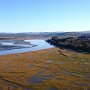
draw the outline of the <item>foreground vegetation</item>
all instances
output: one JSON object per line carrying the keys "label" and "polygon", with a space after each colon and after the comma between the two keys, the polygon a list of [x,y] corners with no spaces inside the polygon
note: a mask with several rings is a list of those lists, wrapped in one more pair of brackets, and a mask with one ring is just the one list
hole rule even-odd
{"label": "foreground vegetation", "polygon": [[43,50],[30,52],[26,53],[17,54],[7,55],[0,56],[0,90],[89,90],[90,88],[90,54],[80,53],[63,49],[64,50],[56,48],[50,48],[52,49],[47,49]]}

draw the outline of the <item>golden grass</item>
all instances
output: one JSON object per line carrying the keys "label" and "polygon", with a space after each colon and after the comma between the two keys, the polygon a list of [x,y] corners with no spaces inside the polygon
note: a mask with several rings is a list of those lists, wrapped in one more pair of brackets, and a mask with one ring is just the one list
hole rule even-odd
{"label": "golden grass", "polygon": [[[60,50],[60,52],[58,48],[50,48],[52,49],[47,49],[43,50],[30,52],[17,54],[13,54],[0,56],[0,86],[2,89],[3,90],[8,90],[9,87],[9,90],[23,90],[27,89],[34,90],[86,90],[90,89],[90,54],[80,53],[72,51],[66,50]],[[34,77],[35,79],[33,79],[31,78]],[[35,81],[36,78],[37,79],[36,82]]]}

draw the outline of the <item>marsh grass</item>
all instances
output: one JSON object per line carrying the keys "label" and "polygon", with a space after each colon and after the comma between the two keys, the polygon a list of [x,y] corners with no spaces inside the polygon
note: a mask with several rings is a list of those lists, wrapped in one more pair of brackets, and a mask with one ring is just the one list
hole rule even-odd
{"label": "marsh grass", "polygon": [[50,48],[52,49],[47,49],[43,50],[30,52],[26,53],[15,54],[7,55],[0,56],[0,89],[3,90],[8,90],[9,87],[9,90],[89,90],[90,88],[90,54],[86,53],[80,53],[63,49],[63,50],[61,49],[59,53],[58,51],[60,50],[57,48]]}

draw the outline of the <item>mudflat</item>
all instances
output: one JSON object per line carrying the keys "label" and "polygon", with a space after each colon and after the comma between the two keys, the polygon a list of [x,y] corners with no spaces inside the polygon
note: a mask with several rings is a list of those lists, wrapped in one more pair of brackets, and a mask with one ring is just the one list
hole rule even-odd
{"label": "mudflat", "polygon": [[88,53],[81,53],[64,49],[63,50],[61,49],[56,48],[52,48],[50,49],[46,49],[37,51],[29,52],[25,53],[15,54],[4,55],[0,56],[0,90],[89,90],[90,88],[90,54]]}

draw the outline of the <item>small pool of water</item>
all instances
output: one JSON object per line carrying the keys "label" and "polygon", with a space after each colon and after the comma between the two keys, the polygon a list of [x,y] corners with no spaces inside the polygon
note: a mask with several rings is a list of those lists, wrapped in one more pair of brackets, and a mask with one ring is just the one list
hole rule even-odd
{"label": "small pool of water", "polygon": [[47,63],[53,63],[53,60],[46,60]]}
{"label": "small pool of water", "polygon": [[47,75],[43,77],[39,75],[40,76],[36,75],[38,76],[33,76],[29,79],[27,79],[28,83],[31,84],[40,84],[44,82],[44,81],[48,79],[52,79],[54,77],[50,75]]}

